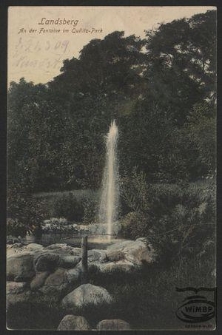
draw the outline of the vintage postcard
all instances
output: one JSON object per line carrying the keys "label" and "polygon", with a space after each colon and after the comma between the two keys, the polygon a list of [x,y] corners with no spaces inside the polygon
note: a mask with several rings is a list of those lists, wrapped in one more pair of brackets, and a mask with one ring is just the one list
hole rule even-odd
{"label": "vintage postcard", "polygon": [[216,7],[196,6],[141,6],[112,6],[10,6],[8,10],[8,90],[7,129],[8,145],[7,267],[7,330],[115,330],[216,330],[216,79]]}

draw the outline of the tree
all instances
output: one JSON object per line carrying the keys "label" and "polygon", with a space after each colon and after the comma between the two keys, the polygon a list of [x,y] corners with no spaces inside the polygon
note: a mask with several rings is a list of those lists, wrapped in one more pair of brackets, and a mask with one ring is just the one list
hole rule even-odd
{"label": "tree", "polygon": [[9,90],[8,101],[8,177],[10,183],[17,183],[29,186],[30,191],[44,190],[62,182],[61,178],[62,174],[61,164],[62,160],[62,148],[64,141],[64,129],[67,129],[66,119],[66,115],[60,112],[62,109],[57,98],[52,96],[48,88],[44,85],[33,85],[33,83],[28,83],[22,78],[18,84],[12,83]]}
{"label": "tree", "polygon": [[146,46],[147,52],[147,70],[144,75],[147,81],[147,88],[152,95],[166,106],[171,106],[171,112],[177,125],[183,125],[187,117],[187,111],[191,110],[195,103],[201,103],[204,99],[215,100],[216,68],[216,42],[215,11],[209,11],[205,14],[198,14],[189,19],[183,19],[160,25],[158,29],[154,31],[147,31],[147,42]]}
{"label": "tree", "polygon": [[89,94],[94,96],[101,95],[107,95],[112,98],[122,94],[131,94],[135,95],[135,90],[137,83],[141,81],[141,75],[140,77],[143,55],[141,49],[144,43],[144,42],[134,36],[124,37],[124,32],[120,32],[116,31],[106,36],[103,40],[97,39],[92,40],[81,50],[79,59],[73,58],[70,60],[65,60],[61,69],[62,73],[51,82],[51,86],[54,87],[62,83],[65,90],[69,92],[75,92],[75,94]]}

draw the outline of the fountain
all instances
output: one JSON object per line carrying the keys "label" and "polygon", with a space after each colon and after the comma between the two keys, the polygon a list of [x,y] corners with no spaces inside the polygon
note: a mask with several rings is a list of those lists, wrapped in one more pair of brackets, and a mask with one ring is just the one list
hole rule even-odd
{"label": "fountain", "polygon": [[103,177],[101,199],[99,213],[99,222],[107,225],[107,236],[110,241],[113,234],[113,225],[117,218],[118,214],[119,194],[118,172],[117,149],[118,129],[115,120],[111,124],[108,133],[106,137],[106,159]]}

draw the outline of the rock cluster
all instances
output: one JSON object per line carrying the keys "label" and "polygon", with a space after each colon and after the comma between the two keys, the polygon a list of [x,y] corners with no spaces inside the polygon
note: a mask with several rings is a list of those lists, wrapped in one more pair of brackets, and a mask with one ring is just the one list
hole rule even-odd
{"label": "rock cluster", "polygon": [[[81,285],[81,248],[72,247],[65,244],[55,244],[45,247],[39,244],[33,243],[26,245],[19,243],[7,245],[7,305],[8,307],[19,302],[27,302],[31,301],[35,298],[47,304],[53,301],[60,304],[63,309],[70,313],[75,313],[76,308],[81,308],[90,305],[99,305],[110,304],[113,302],[113,298],[105,288],[89,284]],[[135,241],[120,241],[108,246],[106,250],[100,250],[94,249],[88,251],[88,268],[94,267],[101,272],[110,272],[117,269],[121,271],[131,272],[140,268],[143,263],[153,263],[156,257],[153,248],[145,243],[144,239],[138,239]],[[87,330],[90,327],[84,318],[69,314],[61,321],[58,330],[73,329]],[[129,329],[126,323],[120,320],[104,320],[96,327],[99,329]]]}

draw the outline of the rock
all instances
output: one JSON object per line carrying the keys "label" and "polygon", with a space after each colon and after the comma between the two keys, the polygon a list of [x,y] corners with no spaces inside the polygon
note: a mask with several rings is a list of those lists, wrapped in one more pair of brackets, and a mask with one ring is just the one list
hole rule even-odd
{"label": "rock", "polygon": [[118,270],[126,272],[130,272],[134,271],[137,266],[131,262],[130,262],[126,260],[121,260],[117,262],[99,263],[95,264],[95,265],[99,270],[99,271],[103,273],[112,272]]}
{"label": "rock", "polygon": [[24,245],[21,243],[15,243],[13,244],[7,244],[7,257],[13,256],[14,255],[18,255],[16,254],[20,253],[24,252]]}
{"label": "rock", "polygon": [[125,247],[135,242],[136,241],[126,240],[121,240],[119,241],[118,241],[112,244],[107,247],[107,250],[111,251],[112,250],[119,250],[123,251]]}
{"label": "rock", "polygon": [[149,263],[153,263],[156,259],[156,255],[154,250],[151,245],[147,245],[145,242],[140,239],[139,239],[135,241],[124,241],[118,242],[112,245],[108,246],[107,250],[111,251],[112,250],[121,251],[125,254],[125,259],[131,262],[136,265],[142,265],[143,262]]}
{"label": "rock", "polygon": [[126,322],[126,321],[119,319],[106,319],[108,320],[103,320],[98,323],[96,328],[99,330],[129,330],[131,329],[129,323]]}
{"label": "rock", "polygon": [[59,255],[67,255],[80,256],[81,254],[81,248],[76,248],[69,246],[66,244],[53,244],[51,245],[46,247],[45,250],[49,250],[54,252],[52,253],[59,253]]}
{"label": "rock", "polygon": [[43,246],[39,244],[35,243],[31,243],[27,245],[26,248],[28,250],[34,251],[38,251],[43,250]]}
{"label": "rock", "polygon": [[55,243],[57,244],[52,244],[46,247],[45,249],[48,250],[65,249],[64,248],[66,249],[68,247],[70,249],[67,245],[68,244],[60,243]]}
{"label": "rock", "polygon": [[49,272],[45,271],[47,272],[42,272],[36,273],[35,277],[33,279],[30,284],[30,287],[32,291],[38,290],[38,289],[44,285],[46,279],[49,275]]}
{"label": "rock", "polygon": [[74,283],[78,281],[80,279],[81,275],[81,267],[76,267],[76,268],[68,270],[67,271],[66,273],[68,282],[70,283]]}
{"label": "rock", "polygon": [[[45,252],[48,250],[54,254],[56,254],[60,256],[61,261],[62,263],[62,259],[67,257],[68,256],[73,256],[76,263],[81,257],[81,248],[76,248],[69,246],[65,244],[54,244],[45,248]],[[66,264],[70,261],[67,262],[68,258],[65,262]],[[62,264],[61,262],[61,266],[63,266]],[[76,260],[75,258],[76,256]],[[71,261],[71,258],[70,259]]]}
{"label": "rock", "polygon": [[17,282],[11,281],[13,282],[7,282],[6,285],[6,294],[16,294],[24,292],[27,287],[27,282]]}
{"label": "rock", "polygon": [[84,307],[88,305],[99,305],[108,304],[112,303],[113,300],[107,290],[101,287],[89,284],[83,284],[64,297],[62,301],[62,306],[67,309],[72,309],[77,307],[80,308]]}
{"label": "rock", "polygon": [[80,262],[81,258],[80,256],[78,256],[64,255],[60,257],[60,266],[64,268],[73,268]]}
{"label": "rock", "polygon": [[101,250],[93,249],[92,250],[88,250],[88,261],[89,263],[94,262],[98,262],[96,261],[102,262],[107,258],[105,250]]}
{"label": "rock", "polygon": [[46,271],[53,272],[59,264],[60,263],[60,259],[59,255],[48,251],[43,251],[43,252],[37,255],[34,259],[34,263],[35,271],[38,272],[44,272]]}
{"label": "rock", "polygon": [[124,259],[125,255],[121,250],[107,250],[106,254],[107,260],[111,262],[118,261]]}
{"label": "rock", "polygon": [[58,268],[56,271],[48,276],[45,281],[44,286],[40,288],[40,291],[45,294],[57,294],[59,295],[63,293],[67,288],[69,284],[68,280],[67,279],[67,275],[66,270],[62,268]]}
{"label": "rock", "polygon": [[7,278],[8,280],[21,281],[21,282],[30,280],[35,274],[35,272],[33,266],[33,255],[23,252],[24,253],[14,254],[12,255],[7,258]]}
{"label": "rock", "polygon": [[80,316],[70,315],[66,315],[61,321],[57,329],[58,330],[90,330],[90,327],[87,321],[84,317]]}

